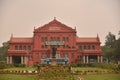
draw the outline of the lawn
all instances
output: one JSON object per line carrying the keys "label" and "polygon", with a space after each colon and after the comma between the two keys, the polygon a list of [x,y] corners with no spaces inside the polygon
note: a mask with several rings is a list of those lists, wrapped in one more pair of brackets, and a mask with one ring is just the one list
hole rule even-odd
{"label": "lawn", "polygon": [[[104,74],[102,75],[74,75],[74,76],[76,79],[77,80],[78,77],[81,77],[85,79],[83,80],[120,80],[120,74]],[[0,74],[0,80],[37,80],[36,76],[37,77],[38,76],[34,75],[23,75],[9,74]],[[48,80],[49,80],[49,79],[48,78]]]}
{"label": "lawn", "polygon": [[14,67],[12,68],[7,68],[3,70],[31,70],[32,71],[38,69],[34,67]]}
{"label": "lawn", "polygon": [[[120,74],[98,74],[94,75],[74,75],[72,76],[76,79],[74,80],[78,80],[78,77],[81,77],[85,79],[83,80],[120,80]],[[0,74],[0,80],[38,80],[37,77],[39,76],[35,75],[25,75],[11,74]],[[94,70],[92,71],[97,70],[99,70],[97,71],[102,70],[108,70],[106,69],[97,68],[85,67],[76,67],[71,69],[74,71],[78,71],[77,70],[81,71]],[[36,68],[32,67],[26,67],[22,68],[18,67],[17,68],[16,67],[12,68],[4,69],[5,70],[36,70]],[[44,80],[48,80],[50,79],[46,79]],[[54,80],[53,78],[52,80]]]}
{"label": "lawn", "polygon": [[[120,80],[120,74],[101,74],[103,75],[99,74],[101,75],[82,75],[78,76],[84,78],[84,80]],[[77,75],[76,77],[78,77]]]}
{"label": "lawn", "polygon": [[22,75],[10,74],[0,74],[0,80],[37,80],[36,77],[36,75]]}
{"label": "lawn", "polygon": [[103,70],[109,70],[107,69],[98,68],[90,67],[73,67],[72,70],[74,71],[78,71],[76,70],[80,71],[84,71],[93,70],[93,71],[98,70],[98,71]]}

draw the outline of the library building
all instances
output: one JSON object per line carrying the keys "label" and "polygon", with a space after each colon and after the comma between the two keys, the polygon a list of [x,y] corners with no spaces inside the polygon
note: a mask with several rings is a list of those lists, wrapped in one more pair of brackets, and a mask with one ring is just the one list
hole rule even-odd
{"label": "library building", "polygon": [[52,57],[53,58],[55,59],[57,64],[61,64],[76,63],[85,63],[83,64],[90,63],[102,63],[103,58],[102,53],[100,46],[100,39],[98,35],[97,35],[94,37],[81,37],[77,36],[76,26],[74,29],[62,23],[54,18],[52,21],[42,26],[35,28],[34,27],[33,36],[31,37],[14,37],[12,34],[9,41],[9,48],[7,54],[7,64],[24,64],[28,66],[31,66],[38,63],[43,64],[51,64]]}

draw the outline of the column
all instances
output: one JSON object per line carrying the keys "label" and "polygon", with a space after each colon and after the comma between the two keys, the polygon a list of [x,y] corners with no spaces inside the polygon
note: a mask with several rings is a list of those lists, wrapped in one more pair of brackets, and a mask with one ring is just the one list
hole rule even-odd
{"label": "column", "polygon": [[88,55],[85,57],[87,58],[87,62],[85,63],[88,63]]}
{"label": "column", "polygon": [[103,61],[103,56],[101,56],[101,64]]}
{"label": "column", "polygon": [[85,63],[85,56],[83,56],[83,63]]}
{"label": "column", "polygon": [[11,65],[12,63],[12,56],[9,57],[10,63]]}
{"label": "column", "polygon": [[9,64],[9,56],[7,56],[7,64]]}
{"label": "column", "polygon": [[97,59],[99,64],[99,58],[100,60],[99,56],[97,56],[98,58]]}
{"label": "column", "polygon": [[24,58],[24,62],[27,66],[28,58],[26,55]]}
{"label": "column", "polygon": [[21,56],[21,64],[24,64],[23,60],[23,56]]}

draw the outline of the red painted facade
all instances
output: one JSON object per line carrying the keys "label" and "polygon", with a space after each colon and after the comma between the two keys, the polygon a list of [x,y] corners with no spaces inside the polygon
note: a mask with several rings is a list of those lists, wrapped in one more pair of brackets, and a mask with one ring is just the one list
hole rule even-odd
{"label": "red painted facade", "polygon": [[[34,28],[34,33],[33,37],[29,38],[20,38],[11,36],[10,40],[10,44],[7,56],[7,63],[10,64],[18,63],[25,64],[29,66],[30,66],[36,63],[40,63],[40,62],[42,59],[51,57],[51,46],[47,45],[46,46],[46,41],[64,41],[64,45],[58,45],[57,48],[56,54],[56,58],[62,58],[66,56],[67,56],[69,60],[69,63],[83,63],[98,62],[102,62],[102,55],[100,47],[100,41],[98,35],[97,37],[89,38],[81,38],[76,35],[76,29],[72,29],[71,27],[67,26],[64,24],[60,22],[55,19],[54,20],[43,26],[39,27],[35,29]],[[16,59],[19,59],[17,62]]]}

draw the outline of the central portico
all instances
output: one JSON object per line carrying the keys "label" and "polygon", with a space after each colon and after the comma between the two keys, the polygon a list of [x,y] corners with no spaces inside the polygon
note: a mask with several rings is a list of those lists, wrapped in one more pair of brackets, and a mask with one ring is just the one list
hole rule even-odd
{"label": "central portico", "polygon": [[[46,41],[46,46],[50,46],[51,47],[51,51],[50,54],[52,54],[51,61],[52,66],[53,65],[57,65],[56,64],[61,62],[61,63],[65,62],[64,59],[60,58],[60,55],[56,53],[57,51],[58,46],[63,46],[64,45],[64,41],[57,41],[53,40],[55,41]],[[49,58],[46,58],[47,62],[49,59],[49,63],[48,61],[47,64],[50,64],[50,60]]]}

